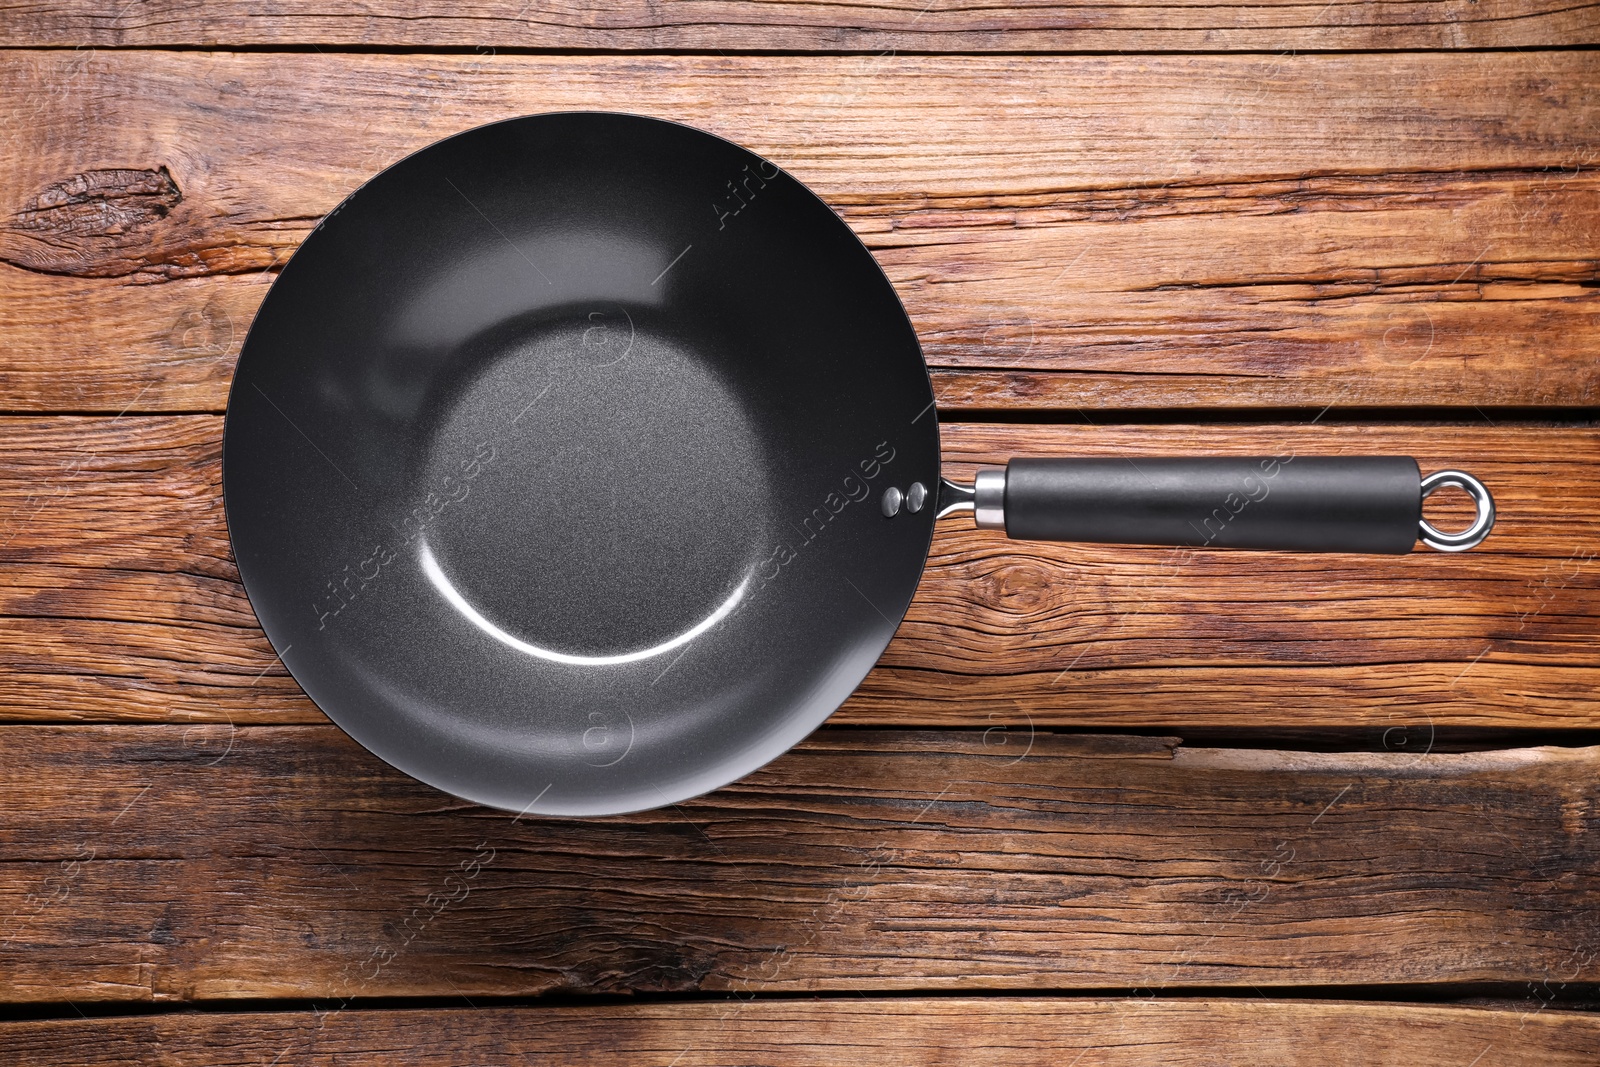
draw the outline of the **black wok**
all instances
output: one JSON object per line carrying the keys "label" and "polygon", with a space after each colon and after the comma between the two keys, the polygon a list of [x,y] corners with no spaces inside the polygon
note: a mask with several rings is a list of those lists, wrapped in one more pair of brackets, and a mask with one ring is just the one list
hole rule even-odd
{"label": "black wok", "polygon": [[[941,480],[937,413],[917,337],[890,284],[863,245],[826,205],[776,166],[729,142],[677,124],[626,115],[573,112],[503,121],[433,144],[373,178],[323,220],[277,278],[249,332],[230,394],[223,445],[226,512],[237,563],[260,622],[291,673],[332,720],[393,766],[454,795],[512,811],[588,816],[674,803],[737,779],[794,745],[848,697],[887,645],[918,584],[937,515],[959,512],[1020,538],[1405,553],[1422,531],[1436,548],[1471,547],[1493,522],[1490,497],[1471,477],[1444,471],[1425,486],[1414,461],[1398,457],[1013,461],[964,488]],[[1421,497],[1436,484],[1459,484],[1479,498],[1479,521],[1453,538],[1420,525]]]}

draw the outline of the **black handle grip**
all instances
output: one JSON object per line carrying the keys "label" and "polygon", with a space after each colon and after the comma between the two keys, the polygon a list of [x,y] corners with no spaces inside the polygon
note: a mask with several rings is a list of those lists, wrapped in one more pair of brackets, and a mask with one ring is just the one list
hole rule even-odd
{"label": "black handle grip", "polygon": [[1004,518],[1008,537],[1037,540],[1396,554],[1409,553],[1418,537],[1422,495],[1419,465],[1410,457],[1314,457],[1282,456],[1242,458],[1116,458],[1012,459],[1005,469]]}

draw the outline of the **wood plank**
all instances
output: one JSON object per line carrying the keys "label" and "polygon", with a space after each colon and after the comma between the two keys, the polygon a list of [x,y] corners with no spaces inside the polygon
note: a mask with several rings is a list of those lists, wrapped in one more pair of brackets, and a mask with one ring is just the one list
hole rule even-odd
{"label": "wood plank", "polygon": [[[1500,520],[1489,542],[1471,553],[1376,557],[1241,553],[1013,542],[955,519],[940,524],[926,574],[906,620],[879,665],[840,713],[842,723],[891,725],[1050,725],[1174,730],[1336,728],[1358,731],[1389,747],[1426,744],[1436,727],[1595,728],[1600,716],[1600,430],[1489,426],[1064,426],[945,424],[946,467],[955,473],[1026,454],[1417,454],[1425,470],[1464,465],[1484,478],[1499,499]],[[0,426],[0,718],[31,721],[325,722],[277,662],[257,625],[230,558],[220,492],[220,419],[214,416],[108,418],[10,417]]]}
{"label": "wood plank", "polygon": [[1593,981],[1599,978],[1600,748],[1415,755],[1190,749],[1172,739],[1037,735],[1024,755],[994,748],[982,732],[825,731],[741,783],[674,808],[603,820],[521,819],[452,800],[381,765],[332,726],[6,726],[0,752],[0,915],[10,916],[0,963],[12,1003],[575,993],[1231,987],[1387,983]]}
{"label": "wood plank", "polygon": [[1476,1058],[1499,1067],[1591,1067],[1600,1041],[1600,1019],[1586,1013],[1449,1006],[1279,1000],[1131,999],[931,998],[669,1003],[520,1008],[183,1014],[0,1024],[0,1062],[100,1067],[282,1062],[312,1067],[365,1061],[408,1066],[525,1062],[602,1065],[647,1063],[683,1067],[860,1067],[1034,1067],[1042,1063],[1069,1064],[1074,1053],[1096,1067],[1209,1067],[1219,1063],[1330,1067],[1464,1067]]}
{"label": "wood plank", "polygon": [[318,219],[374,171],[431,141],[479,123],[533,111],[608,106],[681,119],[752,146],[814,187],[858,230],[886,266],[919,329],[946,409],[1351,406],[1553,406],[1600,404],[1600,175],[1600,69],[1585,52],[1282,56],[996,57],[427,56],[23,51],[0,54],[0,94],[19,112],[0,159],[0,411],[220,411],[237,349],[269,280]]}
{"label": "wood plank", "polygon": [[1042,4],[1018,2],[977,7],[871,0],[844,6],[818,1],[702,0],[662,5],[638,0],[621,4],[541,3],[535,8],[523,0],[481,0],[468,10],[442,1],[367,3],[284,0],[266,9],[235,0],[196,5],[182,0],[152,0],[124,8],[97,6],[87,0],[54,1],[10,8],[6,14],[8,44],[66,46],[281,45],[465,47],[493,55],[494,48],[945,51],[1273,51],[1525,47],[1595,43],[1600,37],[1595,5],[1542,0],[1483,0],[1470,6],[1439,0],[1418,3],[1280,0],[1225,7],[1197,3],[1116,5],[1087,0]]}

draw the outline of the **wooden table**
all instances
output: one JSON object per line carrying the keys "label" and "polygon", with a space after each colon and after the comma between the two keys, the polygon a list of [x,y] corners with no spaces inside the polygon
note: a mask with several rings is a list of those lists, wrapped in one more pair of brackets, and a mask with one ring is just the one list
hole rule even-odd
{"label": "wooden table", "polygon": [[[652,2],[279,1],[59,0],[0,12],[0,576],[0,1063],[1191,1064],[1594,1064],[1600,1061],[1600,503],[1600,6],[1544,0],[1266,1],[1253,5]],[[275,272],[324,213],[378,168],[442,136],[500,117],[576,107],[672,116],[747,144],[813,186],[872,247],[924,338],[955,470],[1017,454],[1400,452],[1477,472],[1496,492],[1503,518],[1487,546],[1462,556],[1310,557],[1008,543],[996,534],[943,525],[911,613],[878,668],[827,729],[750,779],[679,808],[593,822],[517,818],[452,800],[385,768],[334,729],[276,662],[236,577],[222,515],[220,422],[240,341]]]}

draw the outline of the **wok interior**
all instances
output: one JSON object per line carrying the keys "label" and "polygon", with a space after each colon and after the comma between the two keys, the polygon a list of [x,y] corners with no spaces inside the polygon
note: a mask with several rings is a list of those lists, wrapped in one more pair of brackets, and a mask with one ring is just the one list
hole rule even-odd
{"label": "wok interior", "polygon": [[528,118],[474,130],[413,155],[363,187],[321,225],[276,282],[245,345],[228,411],[225,474],[230,530],[253,606],[293,674],[333,719],[389,762],[452,793],[510,809],[590,814],[661,805],[737,778],[796,742],[846,697],[882,651],[916,587],[931,531],[932,508],[886,520],[876,503],[884,488],[938,480],[937,430],[920,349],[890,285],[847,226],[796,181],[735,145],[678,125],[625,116],[576,114]]}

